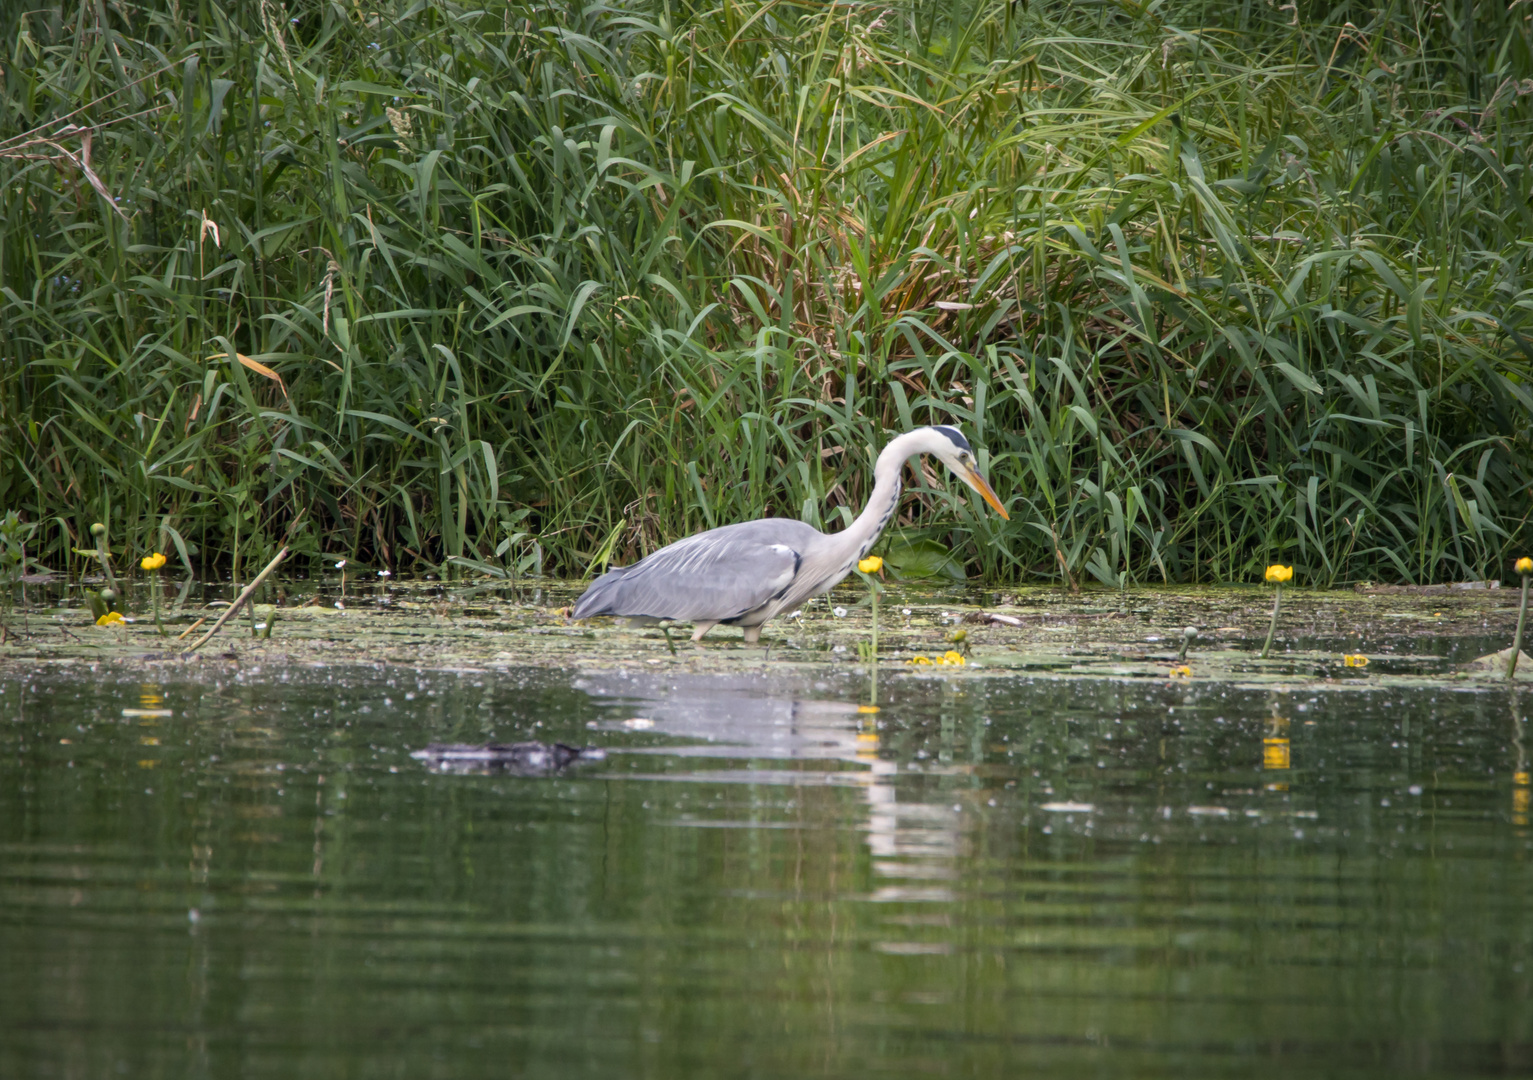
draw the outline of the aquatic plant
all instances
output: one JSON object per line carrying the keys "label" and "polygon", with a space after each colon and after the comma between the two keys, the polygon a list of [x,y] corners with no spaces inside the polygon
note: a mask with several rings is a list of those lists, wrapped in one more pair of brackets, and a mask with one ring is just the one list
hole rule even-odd
{"label": "aquatic plant", "polygon": [[158,573],[153,573],[166,565],[167,559],[163,553],[155,552],[141,559],[140,564],[141,569],[150,572],[150,580],[153,614],[158,632],[163,636],[167,633],[165,629],[161,618],[159,589],[160,585]]}
{"label": "aquatic plant", "polygon": [[934,541],[987,580],[1227,581],[1249,576],[1279,549],[1321,585],[1358,579],[1483,578],[1526,533],[1533,342],[1528,233],[1533,226],[1533,57],[1523,5],[1471,4],[1453,18],[1421,18],[1412,5],[1117,4],[682,2],[380,0],[367,4],[149,3],[3,6],[0,29],[15,46],[0,77],[0,502],[47,526],[37,556],[64,566],[96,517],[126,536],[161,531],[188,565],[266,560],[305,509],[294,550],[419,569],[505,558],[506,522],[536,541],[542,568],[577,575],[600,556],[629,560],[701,528],[771,513],[833,524],[863,498],[863,463],[889,432],[928,420],[963,424],[1016,513],[1009,524],[979,517],[917,475],[892,522],[890,546]]}
{"label": "aquatic plant", "polygon": [[23,581],[29,567],[35,565],[35,560],[27,555],[27,545],[35,533],[37,524],[23,521],[17,512],[13,510],[7,512],[0,522],[0,608],[9,613],[14,602],[14,591]]}
{"label": "aquatic plant", "polygon": [[966,662],[964,656],[956,650],[948,650],[940,656],[934,659],[923,654],[917,654],[906,662],[912,665],[943,665],[964,666]]}
{"label": "aquatic plant", "polygon": [[1507,679],[1513,679],[1521,650],[1525,625],[1529,591],[1529,579],[1533,572],[1533,558],[1523,556],[1516,561],[1514,568],[1521,578],[1521,596],[1517,626],[1512,647],[1507,666]]}
{"label": "aquatic plant", "polygon": [[858,561],[856,569],[868,585],[870,594],[871,616],[870,640],[866,652],[870,673],[870,704],[877,705],[877,690],[878,618],[878,603],[880,587],[877,581],[871,576],[882,570],[883,560],[878,556],[869,556]]}
{"label": "aquatic plant", "polygon": [[1260,659],[1267,659],[1270,650],[1281,607],[1282,585],[1293,578],[1293,567],[1274,564],[1267,567],[1264,580],[1276,586],[1274,605],[1266,639],[1260,654]]}
{"label": "aquatic plant", "polygon": [[111,566],[111,555],[106,524],[99,522],[91,524],[89,531],[94,540],[94,548],[90,553],[97,559],[110,590],[118,590],[118,584]]}

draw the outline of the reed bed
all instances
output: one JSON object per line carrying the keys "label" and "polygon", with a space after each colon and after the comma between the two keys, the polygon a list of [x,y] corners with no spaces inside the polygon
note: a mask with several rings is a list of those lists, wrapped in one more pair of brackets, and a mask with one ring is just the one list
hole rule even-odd
{"label": "reed bed", "polygon": [[0,506],[39,526],[30,553],[53,567],[84,569],[92,522],[107,523],[122,568],[162,548],[187,567],[245,574],[288,543],[297,558],[414,571],[456,566],[575,575],[634,558],[695,529],[771,513],[835,528],[861,504],[872,454],[889,432],[927,421],[963,425],[1013,518],[986,517],[929,476],[911,486],[888,544],[939,541],[987,582],[1257,581],[1268,563],[1290,563],[1306,584],[1500,577],[1527,539],[1533,360],[1532,4],[1087,3],[549,2],[79,2],[5,12],[0,147]]}

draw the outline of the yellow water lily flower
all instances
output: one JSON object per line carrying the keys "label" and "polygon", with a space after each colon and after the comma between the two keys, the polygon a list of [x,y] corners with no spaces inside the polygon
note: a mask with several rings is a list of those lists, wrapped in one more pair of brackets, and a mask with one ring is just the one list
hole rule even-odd
{"label": "yellow water lily flower", "polygon": [[945,652],[940,662],[945,664],[961,666],[966,663],[964,657],[956,651],[950,650]]}
{"label": "yellow water lily flower", "polygon": [[125,620],[119,612],[111,611],[97,619],[96,626],[107,626],[115,624],[123,624]]}
{"label": "yellow water lily flower", "polygon": [[1293,567],[1274,564],[1266,568],[1265,575],[1265,580],[1270,583],[1283,583],[1291,580],[1293,576]]}
{"label": "yellow water lily flower", "polygon": [[915,665],[929,665],[932,663],[931,659],[923,655],[916,655],[906,662]]}
{"label": "yellow water lily flower", "polygon": [[882,568],[883,562],[882,558],[878,556],[869,556],[857,562],[857,569],[862,572],[870,574],[878,572]]}
{"label": "yellow water lily flower", "polygon": [[1369,657],[1359,654],[1344,654],[1344,664],[1348,667],[1366,667],[1369,663]]}
{"label": "yellow water lily flower", "polygon": [[1533,558],[1525,556],[1517,560],[1514,566],[1515,571],[1521,575],[1533,574]]}
{"label": "yellow water lily flower", "polygon": [[1169,673],[1172,678],[1188,678],[1192,677],[1192,669],[1186,665],[1179,665],[1171,668]]}
{"label": "yellow water lily flower", "polygon": [[156,552],[142,559],[140,564],[142,569],[147,570],[156,570],[164,566],[167,561],[167,557],[163,553]]}

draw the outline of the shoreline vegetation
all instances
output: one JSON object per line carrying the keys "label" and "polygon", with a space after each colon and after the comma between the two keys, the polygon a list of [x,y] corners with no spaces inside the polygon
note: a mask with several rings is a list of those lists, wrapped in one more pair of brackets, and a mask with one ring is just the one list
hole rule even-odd
{"label": "shoreline vegetation", "polygon": [[1483,0],[1437,5],[1191,0],[1185,3],[553,3],[81,2],[0,13],[0,506],[33,527],[24,557],[76,576],[96,562],[90,524],[106,524],[118,574],[163,551],[175,569],[252,574],[286,543],[298,570],[347,561],[389,571],[585,575],[711,526],[774,513],[835,530],[860,507],[887,434],[932,421],[962,425],[1013,518],[1001,523],[917,477],[879,549],[890,569],[1035,585],[1256,582],[1270,563],[1289,564],[1313,586],[1505,579],[1528,540],[1533,363],[1533,6]]}

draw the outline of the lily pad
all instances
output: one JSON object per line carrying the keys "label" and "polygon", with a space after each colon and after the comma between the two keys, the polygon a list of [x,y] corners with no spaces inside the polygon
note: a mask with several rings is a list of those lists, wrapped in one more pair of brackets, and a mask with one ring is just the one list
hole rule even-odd
{"label": "lily pad", "polygon": [[935,540],[923,539],[912,542],[895,544],[883,557],[885,565],[896,580],[921,580],[941,577],[960,582],[966,580],[966,575],[961,561],[945,546]]}

